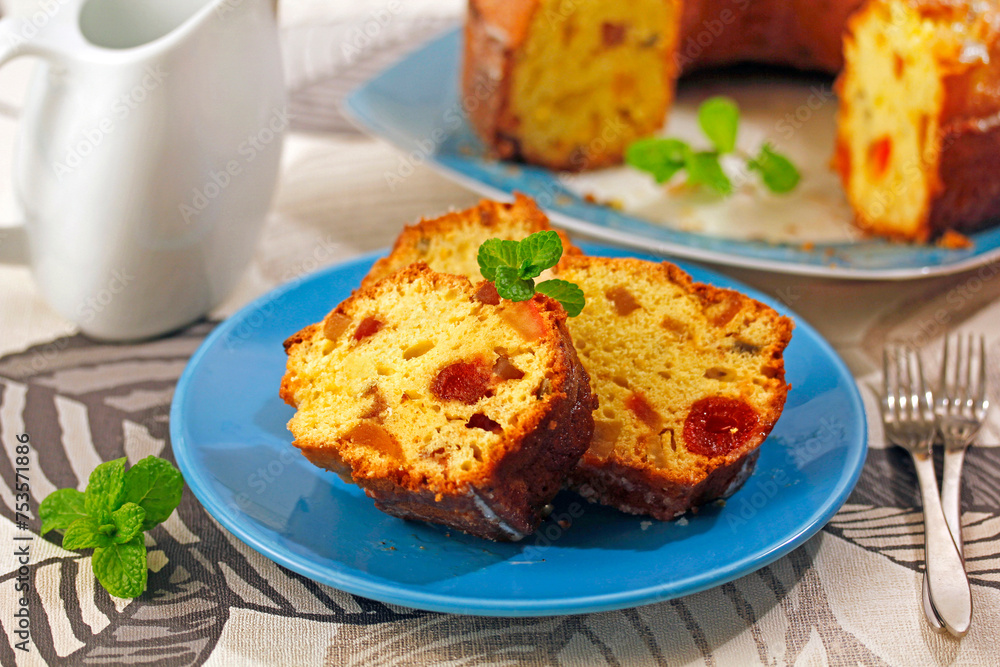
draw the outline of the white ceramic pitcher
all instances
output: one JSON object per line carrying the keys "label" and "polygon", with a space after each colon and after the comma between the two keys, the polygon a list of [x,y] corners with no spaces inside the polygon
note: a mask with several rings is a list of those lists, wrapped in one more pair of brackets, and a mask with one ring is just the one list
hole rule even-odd
{"label": "white ceramic pitcher", "polygon": [[250,259],[273,194],[287,119],[275,16],[271,0],[40,0],[33,15],[0,20],[0,64],[23,54],[42,59],[22,111],[14,165],[14,190],[23,214],[24,252],[19,252],[17,235],[9,233],[0,255],[29,263],[41,292],[53,308],[95,338],[114,340],[138,339],[172,331],[204,315],[231,291]]}

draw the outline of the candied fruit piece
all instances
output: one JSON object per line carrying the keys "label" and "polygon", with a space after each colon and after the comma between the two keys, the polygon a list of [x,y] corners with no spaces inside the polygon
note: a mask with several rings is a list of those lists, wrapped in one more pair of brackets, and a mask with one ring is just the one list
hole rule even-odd
{"label": "candied fruit piece", "polygon": [[641,306],[630,291],[622,286],[617,286],[606,291],[605,296],[614,303],[615,309],[617,314],[624,317],[641,308]]}
{"label": "candied fruit piece", "polygon": [[486,281],[480,284],[474,295],[475,300],[485,304],[495,306],[500,304],[500,297],[495,287],[494,283]]}
{"label": "candied fruit piece", "polygon": [[877,178],[883,178],[888,168],[892,152],[892,139],[888,136],[883,136],[870,144],[868,148],[867,159],[868,165],[872,174]]}
{"label": "candied fruit piece", "polygon": [[710,305],[705,311],[709,320],[714,326],[723,327],[733,320],[734,317],[740,312],[742,305],[742,301],[737,293],[727,290],[719,292],[720,300]]}
{"label": "candied fruit piece", "polygon": [[351,318],[339,312],[332,312],[324,319],[323,328],[324,335],[328,340],[335,341],[341,336],[351,322]]}
{"label": "candied fruit piece", "polygon": [[604,21],[601,26],[601,32],[602,42],[605,47],[613,47],[621,45],[625,40],[627,27],[626,24],[618,22],[610,22]]}
{"label": "candied fruit piece", "polygon": [[387,402],[383,394],[377,385],[373,385],[364,392],[363,396],[372,398],[372,403],[367,410],[362,413],[361,417],[365,419],[382,419],[382,415],[388,406]]}
{"label": "candied fruit piece", "polygon": [[361,322],[355,331],[353,336],[356,341],[360,341],[375,334],[383,327],[383,323],[371,316],[366,316]]}
{"label": "candied fruit piece", "polygon": [[400,461],[405,461],[405,456],[398,442],[380,425],[371,421],[362,421],[347,431],[344,436],[353,445],[372,449],[390,458]]}
{"label": "candied fruit piece", "polygon": [[684,425],[684,440],[689,451],[708,457],[722,456],[740,448],[752,435],[759,421],[758,413],[743,400],[723,397],[705,397],[692,405]]}
{"label": "candied fruit piece", "polygon": [[612,451],[622,429],[622,421],[614,420],[607,421],[603,420],[595,420],[593,436],[589,449],[590,452],[602,458],[608,456]]}
{"label": "candied fruit piece", "polygon": [[480,359],[472,363],[466,362],[456,362],[441,369],[433,380],[430,389],[431,393],[441,400],[446,401],[457,401],[470,405],[474,404],[489,393],[490,369]]}
{"label": "candied fruit piece", "polygon": [[525,374],[512,363],[509,358],[503,355],[499,355],[492,369],[492,373],[503,380],[515,380],[523,378]]}
{"label": "candied fruit piece", "polygon": [[513,302],[500,311],[501,317],[521,335],[528,342],[534,341],[540,338],[545,332],[545,321],[534,303],[530,301],[523,302]]}
{"label": "candied fruit piece", "polygon": [[653,408],[645,397],[640,393],[636,392],[631,394],[625,401],[625,406],[635,414],[637,418],[645,424],[655,432],[658,433],[662,427],[663,421],[662,416]]}

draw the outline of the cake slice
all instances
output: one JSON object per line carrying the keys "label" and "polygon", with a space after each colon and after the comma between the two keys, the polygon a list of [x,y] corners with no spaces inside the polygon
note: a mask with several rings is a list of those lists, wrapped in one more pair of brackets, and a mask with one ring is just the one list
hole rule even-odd
{"label": "cake slice", "polygon": [[[753,471],[758,449],[780,415],[787,391],[782,354],[791,337],[792,322],[767,306],[734,291],[694,283],[677,266],[639,260],[585,257],[576,248],[555,267],[557,277],[576,283],[585,291],[586,305],[582,313],[566,322],[600,403],[592,442],[570,479],[586,497],[632,512],[668,520],[699,504],[733,493]],[[419,234],[427,250],[421,256],[438,270],[478,278],[477,245],[492,235],[517,239],[523,231],[512,218],[491,221],[489,228],[475,229],[484,201],[477,209],[451,215],[462,222],[462,245],[448,243],[454,236],[451,226],[428,220]],[[412,231],[408,229],[379,270],[385,271],[402,264],[409,255],[398,251]],[[737,429],[730,437],[712,430]]]}
{"label": "cake slice", "polygon": [[837,83],[840,100],[837,144],[834,162],[860,226],[874,234],[923,242],[945,230],[972,231],[1000,215],[1000,106],[1000,5],[996,2],[925,0],[871,0],[850,19],[844,43],[845,68]]}
{"label": "cake slice", "polygon": [[[433,270],[468,277],[473,280],[481,280],[476,254],[481,244],[489,238],[499,238],[507,240],[520,240],[535,232],[551,230],[548,218],[532,199],[516,192],[514,202],[506,203],[483,199],[477,206],[431,219],[423,219],[414,225],[406,226],[397,239],[389,256],[377,260],[361,284],[368,286],[404,267],[417,262],[424,262]],[[557,232],[563,244],[564,256],[582,254],[562,232]],[[540,281],[550,277],[547,271],[540,276]]]}
{"label": "cake slice", "polygon": [[592,439],[594,401],[587,373],[578,360],[565,325],[566,314],[558,303],[541,295],[520,303],[501,301],[491,283],[472,284],[466,277],[439,274],[422,264],[416,264],[357,291],[318,323],[305,328],[285,341],[288,363],[279,394],[298,411],[289,423],[295,444],[310,461],[359,484],[383,511],[399,517],[439,523],[493,540],[516,540],[535,530],[544,510]]}
{"label": "cake slice", "polygon": [[559,277],[581,286],[587,299],[583,313],[568,320],[569,331],[600,400],[592,443],[571,476],[571,484],[586,497],[630,513],[646,514],[662,520],[673,519],[693,507],[734,493],[752,473],[761,445],[780,416],[788,389],[784,379],[783,352],[790,340],[793,323],[767,306],[737,292],[692,282],[686,273],[669,263],[658,264],[631,258],[571,257],[560,267]]}

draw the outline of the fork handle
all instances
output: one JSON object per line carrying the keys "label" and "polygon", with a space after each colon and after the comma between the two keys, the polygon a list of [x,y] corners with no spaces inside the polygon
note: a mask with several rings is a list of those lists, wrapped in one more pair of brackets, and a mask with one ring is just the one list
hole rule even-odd
{"label": "fork handle", "polygon": [[922,497],[925,528],[925,575],[932,604],[939,618],[951,634],[957,637],[965,636],[971,622],[972,606],[971,592],[961,555],[953,539],[944,516],[932,460],[927,454],[914,454],[913,459]]}
{"label": "fork handle", "polygon": [[[944,468],[941,486],[941,502],[946,521],[953,538],[961,555],[963,547],[963,540],[961,530],[961,475],[966,449],[962,448],[946,449],[944,457]],[[927,578],[925,575],[922,586],[923,608],[928,622],[935,631],[941,632],[945,629],[937,615],[931,601]]]}
{"label": "fork handle", "polygon": [[961,474],[966,450],[963,448],[945,449],[943,473],[941,485],[941,502],[944,515],[953,538],[961,554],[963,547],[961,528]]}

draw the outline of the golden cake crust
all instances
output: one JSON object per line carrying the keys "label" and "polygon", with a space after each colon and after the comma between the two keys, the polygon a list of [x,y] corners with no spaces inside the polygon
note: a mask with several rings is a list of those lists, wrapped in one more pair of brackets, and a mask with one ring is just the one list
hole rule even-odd
{"label": "golden cake crust", "polygon": [[[482,309],[503,319],[529,313],[536,337],[529,345],[551,360],[543,384],[530,408],[510,418],[514,426],[505,430],[483,455],[481,463],[458,475],[445,468],[428,473],[426,466],[419,470],[405,455],[362,447],[331,424],[331,433],[308,429],[294,419],[290,422],[295,444],[312,463],[353,479],[387,513],[404,518],[441,523],[492,540],[514,540],[532,532],[541,520],[544,507],[560,489],[565,477],[589,443],[593,427],[592,412],[596,405],[585,368],[580,364],[565,325],[565,311],[554,301],[539,294],[522,304],[484,304],[476,295],[485,282],[474,285],[465,277],[436,273],[423,264],[416,264],[355,292],[328,314],[324,321],[304,328],[284,342],[290,360],[279,393],[287,403],[301,410],[313,387],[304,368],[322,354],[321,348],[328,340],[324,332],[346,337],[358,316],[403,285],[422,281],[432,290],[457,291],[461,298],[482,303]],[[380,427],[394,443],[396,435],[388,425]],[[394,449],[389,442],[382,449]],[[493,321],[482,326],[497,326]]]}
{"label": "golden cake crust", "polygon": [[[425,262],[434,270],[465,275],[471,279],[478,277],[478,270],[472,270],[478,246],[488,238],[494,237],[512,240],[519,240],[535,232],[552,230],[548,218],[532,199],[515,191],[513,202],[507,203],[484,199],[472,208],[447,213],[439,217],[424,219],[413,225],[406,226],[397,238],[389,255],[376,261],[362,283],[362,287],[369,286],[400,269],[417,262]],[[430,243],[454,244],[455,236],[467,235],[469,271],[458,271],[452,266],[437,265],[443,261],[434,255]],[[563,244],[563,257],[582,254],[562,231],[555,230]],[[457,252],[462,249],[449,247]]]}

